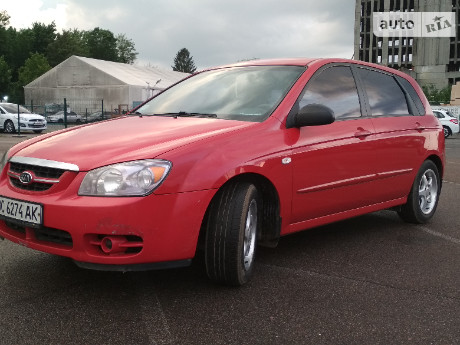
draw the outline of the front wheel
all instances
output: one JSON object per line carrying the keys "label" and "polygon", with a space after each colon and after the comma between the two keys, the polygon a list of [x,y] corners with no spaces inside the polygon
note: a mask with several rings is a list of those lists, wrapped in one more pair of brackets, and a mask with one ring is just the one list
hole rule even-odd
{"label": "front wheel", "polygon": [[225,186],[220,190],[211,204],[209,211],[206,232],[205,254],[206,270],[209,278],[216,282],[228,285],[237,286],[242,285],[249,280],[253,272],[258,229],[259,225],[260,204],[257,189],[253,184],[245,182],[235,182]]}
{"label": "front wheel", "polygon": [[436,210],[439,198],[441,187],[441,182],[438,169],[432,161],[427,160],[422,165],[418,173],[414,182],[406,204],[402,206],[401,210],[398,213],[403,220],[407,222],[421,224],[426,223],[434,214]]}
{"label": "front wheel", "polygon": [[4,132],[9,133],[15,133],[15,127],[12,121],[11,120],[7,120],[4,125]]}

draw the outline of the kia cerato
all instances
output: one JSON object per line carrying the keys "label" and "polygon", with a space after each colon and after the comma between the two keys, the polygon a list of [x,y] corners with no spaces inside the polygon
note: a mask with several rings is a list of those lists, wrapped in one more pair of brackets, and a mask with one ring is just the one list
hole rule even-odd
{"label": "kia cerato", "polygon": [[198,250],[203,250],[207,274],[215,282],[240,286],[249,280],[253,271],[258,245],[274,247],[282,236],[337,221],[384,209],[394,209],[406,222],[425,223],[435,214],[440,194],[444,167],[444,134],[421,89],[411,77],[396,70],[363,62],[338,59],[285,59],[251,61],[202,71],[184,79],[136,108],[127,116],[47,134],[18,144],[4,155],[0,180],[0,236],[33,249],[70,258],[80,267],[103,270],[140,270],[190,265]]}

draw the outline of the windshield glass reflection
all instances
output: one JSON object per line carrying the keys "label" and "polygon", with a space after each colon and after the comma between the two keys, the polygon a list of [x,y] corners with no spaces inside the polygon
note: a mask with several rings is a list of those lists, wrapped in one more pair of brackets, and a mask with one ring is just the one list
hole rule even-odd
{"label": "windshield glass reflection", "polygon": [[219,118],[249,121],[262,121],[270,115],[305,69],[304,67],[294,66],[260,66],[256,67],[242,67],[228,68],[204,72],[185,80],[172,88],[159,95],[143,106],[136,110],[136,114],[149,115],[169,115],[185,113],[192,114],[212,114]]}

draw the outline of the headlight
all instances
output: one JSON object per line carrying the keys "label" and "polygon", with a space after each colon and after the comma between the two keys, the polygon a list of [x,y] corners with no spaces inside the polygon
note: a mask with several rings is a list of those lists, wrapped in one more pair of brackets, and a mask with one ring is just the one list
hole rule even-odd
{"label": "headlight", "polygon": [[0,174],[3,170],[3,169],[6,165],[8,161],[8,158],[9,150],[5,152],[2,157],[0,163]]}
{"label": "headlight", "polygon": [[171,162],[164,160],[152,159],[148,160],[133,161],[111,165],[92,170],[87,173],[80,186],[78,194],[84,196],[141,196],[149,194],[161,184],[168,174],[172,166]]}

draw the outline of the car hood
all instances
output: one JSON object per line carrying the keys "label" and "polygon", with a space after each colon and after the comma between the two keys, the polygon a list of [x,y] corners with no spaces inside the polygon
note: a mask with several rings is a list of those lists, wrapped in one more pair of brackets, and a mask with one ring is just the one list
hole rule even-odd
{"label": "car hood", "polygon": [[12,152],[16,156],[31,157],[75,164],[83,171],[87,171],[105,165],[126,161],[141,159],[154,158],[161,154],[192,142],[200,140],[252,125],[255,123],[205,118],[184,118],[137,116],[130,116],[79,127],[49,135],[40,136],[16,146]]}

